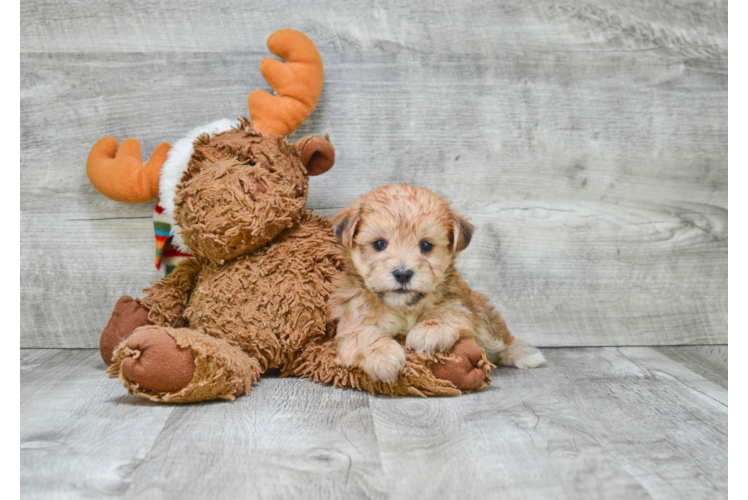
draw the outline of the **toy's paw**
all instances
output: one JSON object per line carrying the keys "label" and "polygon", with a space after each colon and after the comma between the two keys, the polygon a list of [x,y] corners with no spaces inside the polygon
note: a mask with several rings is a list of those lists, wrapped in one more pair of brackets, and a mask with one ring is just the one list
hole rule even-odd
{"label": "toy's paw", "polygon": [[478,389],[485,383],[487,376],[487,369],[483,351],[474,341],[463,339],[457,341],[448,354],[453,360],[448,359],[441,363],[434,362],[431,366],[431,370],[435,377],[452,382],[457,388],[463,391]]}
{"label": "toy's paw", "polygon": [[104,362],[109,366],[112,364],[112,356],[116,348],[139,327],[152,324],[148,319],[149,311],[135,301],[131,296],[123,296],[117,302],[111,317],[103,331],[100,338],[100,353]]}
{"label": "toy's paw", "polygon": [[145,328],[133,333],[127,340],[123,347],[130,350],[134,354],[124,359],[122,366],[123,375],[132,382],[138,384],[139,388],[147,391],[168,392],[176,392],[186,387],[192,380],[196,369],[195,359],[191,349],[179,347],[175,339],[165,331],[159,328]]}

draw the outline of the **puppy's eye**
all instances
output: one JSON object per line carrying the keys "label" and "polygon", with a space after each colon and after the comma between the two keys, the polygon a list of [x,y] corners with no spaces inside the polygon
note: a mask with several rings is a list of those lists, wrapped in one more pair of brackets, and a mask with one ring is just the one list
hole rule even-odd
{"label": "puppy's eye", "polygon": [[387,246],[387,242],[384,240],[378,240],[372,243],[373,247],[377,252],[380,252],[384,250]]}
{"label": "puppy's eye", "polygon": [[420,243],[420,250],[424,253],[428,253],[432,251],[434,246],[431,242],[425,241],[424,241]]}

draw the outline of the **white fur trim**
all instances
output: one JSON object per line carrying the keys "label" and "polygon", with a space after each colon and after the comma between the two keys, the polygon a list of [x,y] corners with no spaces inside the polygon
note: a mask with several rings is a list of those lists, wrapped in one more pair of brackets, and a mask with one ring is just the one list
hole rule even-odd
{"label": "white fur trim", "polygon": [[159,184],[159,204],[164,210],[164,215],[168,216],[171,223],[172,244],[182,252],[191,253],[190,249],[184,244],[181,234],[181,229],[174,220],[175,200],[177,186],[188,166],[189,161],[194,151],[194,142],[200,135],[207,133],[212,137],[220,133],[225,132],[239,125],[241,121],[223,118],[206,125],[200,126],[192,130],[184,137],[175,142],[171,147],[168,153],[168,157],[161,170]]}

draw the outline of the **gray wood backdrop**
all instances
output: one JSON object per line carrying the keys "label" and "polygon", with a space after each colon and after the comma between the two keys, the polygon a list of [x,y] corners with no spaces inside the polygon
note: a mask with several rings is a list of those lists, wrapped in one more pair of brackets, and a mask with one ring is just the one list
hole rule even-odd
{"label": "gray wood backdrop", "polygon": [[84,167],[90,146],[102,135],[139,138],[147,155],[161,141],[173,142],[193,127],[219,118],[246,115],[246,98],[251,89],[268,88],[258,70],[270,33],[287,26],[307,33],[316,42],[326,65],[325,89],[314,115],[291,139],[314,133],[329,133],[338,153],[336,167],[311,182],[309,205],[328,215],[375,186],[404,182],[424,186],[450,198],[478,227],[474,242],[458,263],[469,283],[491,296],[516,334],[540,346],[711,344],[727,342],[727,116],[728,90],[727,1],[664,1],[597,0],[593,2],[522,1],[482,2],[460,1],[204,2],[26,1],[21,2],[21,347],[94,347],[118,296],[135,295],[157,275],[153,266],[152,203],[125,206],[102,197],[88,182]]}

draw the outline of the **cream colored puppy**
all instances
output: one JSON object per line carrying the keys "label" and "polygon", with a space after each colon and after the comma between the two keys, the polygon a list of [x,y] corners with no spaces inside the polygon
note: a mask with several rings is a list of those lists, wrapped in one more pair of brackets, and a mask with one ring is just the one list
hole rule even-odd
{"label": "cream colored puppy", "polygon": [[474,227],[450,207],[450,202],[428,190],[403,184],[380,187],[357,200],[335,215],[333,225],[346,255],[346,270],[337,278],[336,289],[329,302],[329,316],[338,321],[336,337],[338,363],[348,367],[361,367],[372,379],[394,383],[405,364],[405,354],[397,338],[404,336],[406,348],[430,354],[449,351],[459,338],[473,339],[483,348],[492,363],[521,368],[534,368],[546,361],[537,349],[511,335],[504,320],[483,295],[471,290],[462,279],[454,266],[456,256],[469,245]]}

